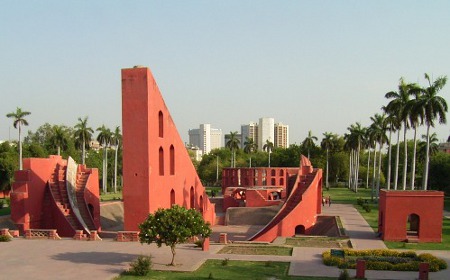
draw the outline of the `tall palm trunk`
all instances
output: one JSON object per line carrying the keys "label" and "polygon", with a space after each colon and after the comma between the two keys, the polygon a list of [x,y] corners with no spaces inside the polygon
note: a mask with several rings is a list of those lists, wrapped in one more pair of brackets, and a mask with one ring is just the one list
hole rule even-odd
{"label": "tall palm trunk", "polygon": [[83,132],[82,142],[83,140],[82,145],[82,164],[85,165],[85,146],[86,142],[85,137]]}
{"label": "tall palm trunk", "polygon": [[375,144],[374,150],[374,154],[373,171],[372,185],[371,196],[371,200],[373,201],[374,199],[374,195],[376,179],[376,157],[377,153],[376,150],[376,146]]}
{"label": "tall palm trunk", "polygon": [[382,152],[381,154],[382,146],[384,145],[380,144],[379,147],[379,153],[378,170],[378,179],[377,181],[376,196],[378,200],[380,187],[381,173],[381,166]]}
{"label": "tall palm trunk", "polygon": [[387,187],[388,191],[390,189],[391,173],[391,156],[392,148],[391,141],[392,131],[393,130],[389,129],[389,139],[388,157],[388,163],[387,180]]}
{"label": "tall palm trunk", "polygon": [[400,145],[399,147],[400,135],[400,128],[397,134],[397,142],[396,155],[396,159],[395,164],[396,164],[394,180],[394,189],[397,190],[398,182],[399,157],[399,153]]}
{"label": "tall palm trunk", "polygon": [[423,186],[423,190],[427,190],[429,165],[429,156],[430,158],[429,151],[430,142],[429,135],[430,126],[428,123],[427,127],[426,151],[426,155],[424,171]]}
{"label": "tall palm trunk", "polygon": [[367,169],[366,182],[366,189],[367,189],[369,185],[369,181],[370,165],[370,160],[371,150],[369,146],[368,153]]}
{"label": "tall palm trunk", "polygon": [[348,184],[348,188],[351,189],[352,187],[352,168],[353,164],[352,161],[353,157],[352,159],[352,154],[353,150],[350,150],[349,157],[349,171]]}
{"label": "tall palm trunk", "polygon": [[19,121],[18,125],[19,139],[19,170],[22,170],[23,169],[22,154],[22,149],[21,132],[21,125]]}
{"label": "tall palm trunk", "polygon": [[117,173],[118,157],[119,141],[120,140],[115,140],[117,141],[116,144],[115,154],[114,171],[114,193],[117,193]]}
{"label": "tall palm trunk", "polygon": [[415,124],[414,129],[414,135],[413,156],[411,170],[411,189],[414,190],[415,188],[415,177],[416,159],[417,142],[416,138],[417,134],[417,127]]}
{"label": "tall palm trunk", "polygon": [[329,172],[329,150],[327,147],[326,152],[326,189],[329,190],[328,176]]}
{"label": "tall palm trunk", "polygon": [[358,141],[358,146],[356,155],[355,170],[355,192],[359,191],[358,190],[359,172],[359,168],[360,150],[360,141]]}
{"label": "tall palm trunk", "polygon": [[403,175],[403,190],[406,190],[407,172],[407,140],[406,138],[407,126],[405,121],[404,128],[404,158]]}

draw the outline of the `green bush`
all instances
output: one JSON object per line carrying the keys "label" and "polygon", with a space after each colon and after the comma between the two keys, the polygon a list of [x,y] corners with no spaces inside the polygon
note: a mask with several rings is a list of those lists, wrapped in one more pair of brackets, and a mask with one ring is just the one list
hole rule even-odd
{"label": "green bush", "polygon": [[8,242],[12,240],[12,238],[10,236],[6,235],[0,235],[0,242]]}
{"label": "green bush", "polygon": [[341,271],[339,276],[338,279],[339,280],[349,280],[351,279],[349,274],[347,270],[345,269]]}
{"label": "green bush", "polygon": [[222,266],[227,266],[229,262],[229,258],[224,258],[226,259],[222,260]]}
{"label": "green bush", "polygon": [[143,276],[147,275],[150,271],[152,266],[152,263],[151,256],[139,256],[136,260],[131,263],[130,264],[130,269],[129,269],[127,274],[133,275],[136,276]]}
{"label": "green bush", "polygon": [[362,259],[366,261],[366,269],[371,270],[382,270],[405,271],[419,271],[419,263],[424,262],[429,263],[431,272],[442,270],[447,268],[447,263],[443,260],[436,257],[430,254],[422,254],[418,256],[415,252],[411,251],[400,252],[398,251],[384,249],[370,250],[358,250],[344,249],[345,259],[339,257],[331,256],[330,250],[322,253],[323,263],[328,266],[336,266],[341,269],[355,269],[357,259]]}

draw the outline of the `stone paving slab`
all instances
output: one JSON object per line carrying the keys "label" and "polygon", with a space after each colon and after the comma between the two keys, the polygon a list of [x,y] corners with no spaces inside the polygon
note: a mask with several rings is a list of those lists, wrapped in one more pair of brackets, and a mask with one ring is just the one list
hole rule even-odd
{"label": "stone paving slab", "polygon": [[[152,255],[155,270],[194,271],[208,259],[219,259],[265,261],[283,261],[291,263],[289,271],[290,275],[338,277],[339,269],[335,267],[328,267],[322,264],[321,256],[322,252],[330,248],[294,248],[292,256],[264,256],[220,254],[216,253],[224,246],[212,243],[209,252],[204,252],[190,244],[184,244],[177,247],[176,263],[181,264],[174,266],[166,266],[171,260],[170,248],[163,245],[160,249],[154,244],[149,245],[136,242],[116,242],[111,239],[105,239],[101,241],[76,241],[69,239],[55,240],[28,240],[18,237],[11,242],[0,243],[0,279],[59,279],[63,280],[80,279],[112,279],[128,268],[130,263],[140,255]],[[324,215],[339,215],[347,228],[350,238],[357,249],[378,248],[385,248],[384,244],[375,234],[358,212],[350,205],[334,204],[324,209]],[[366,271],[366,279],[417,279],[419,272],[402,272]],[[450,269],[430,274],[430,279],[450,279]],[[443,259],[450,265],[450,251],[427,251]],[[236,227],[238,237],[253,233],[254,228]],[[355,275],[355,270],[349,270],[351,276]],[[425,251],[417,251],[421,253]]]}

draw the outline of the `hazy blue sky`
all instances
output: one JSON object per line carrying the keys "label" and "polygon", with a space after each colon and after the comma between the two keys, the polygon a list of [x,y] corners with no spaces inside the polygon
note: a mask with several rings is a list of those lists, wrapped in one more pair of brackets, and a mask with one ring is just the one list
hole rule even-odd
{"label": "hazy blue sky", "polygon": [[[366,126],[370,124],[370,116],[380,112],[380,107],[388,103],[383,94],[397,88],[399,77],[425,85],[424,72],[436,77],[450,74],[450,1],[172,1],[2,1],[0,14],[0,139],[16,138],[17,132],[5,115],[19,107],[32,113],[28,120],[33,131],[46,122],[73,126],[79,117],[89,116],[89,123],[94,129],[104,124],[112,129],[121,124],[121,69],[139,65],[150,66],[182,138],[186,141],[188,128],[198,128],[199,123],[209,123],[225,132],[240,131],[240,125],[264,117],[271,117],[290,126],[290,143],[300,143],[310,130],[321,140],[323,132],[345,133],[350,124],[360,122]],[[435,129],[441,141],[450,135],[450,125],[438,125]],[[450,104],[450,82],[441,94]]]}

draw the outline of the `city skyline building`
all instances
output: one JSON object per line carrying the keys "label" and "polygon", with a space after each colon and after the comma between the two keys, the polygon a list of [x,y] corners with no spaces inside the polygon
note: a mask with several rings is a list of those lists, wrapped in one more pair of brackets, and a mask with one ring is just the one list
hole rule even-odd
{"label": "city skyline building", "polygon": [[241,148],[243,149],[245,146],[246,139],[253,139],[254,143],[256,143],[258,146],[258,124],[254,122],[250,122],[250,123],[245,125],[241,125]]}
{"label": "city skyline building", "polygon": [[275,140],[274,143],[274,147],[288,148],[289,146],[289,126],[287,125],[285,125],[280,122],[278,123],[276,123],[274,129],[274,136]]}
{"label": "city skyline building", "polygon": [[258,143],[257,141],[258,146],[258,150],[263,150],[263,148],[267,141],[274,143],[275,137],[274,130],[274,118],[270,118],[264,117],[259,119],[258,134]]}
{"label": "city skyline building", "polygon": [[223,147],[222,140],[222,129],[211,128],[211,124],[200,124],[198,129],[191,129],[188,131],[189,139],[189,145],[198,147],[201,150],[203,155],[208,153],[214,149]]}

